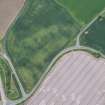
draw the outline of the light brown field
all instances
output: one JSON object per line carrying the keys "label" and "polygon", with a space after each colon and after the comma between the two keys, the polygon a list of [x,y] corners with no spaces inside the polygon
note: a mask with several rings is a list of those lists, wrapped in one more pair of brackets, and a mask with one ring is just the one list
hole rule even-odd
{"label": "light brown field", "polygon": [[53,69],[52,72],[50,72],[36,93],[27,101],[26,105],[105,105],[105,60],[100,58],[100,59],[95,58],[91,55],[85,52],[79,51],[75,52],[72,52],[67,54],[62,57],[52,69]]}
{"label": "light brown field", "polygon": [[11,23],[12,21],[13,23],[13,21],[19,12],[21,8],[22,8],[24,4],[24,0],[0,0],[0,35],[4,35],[6,32]]}

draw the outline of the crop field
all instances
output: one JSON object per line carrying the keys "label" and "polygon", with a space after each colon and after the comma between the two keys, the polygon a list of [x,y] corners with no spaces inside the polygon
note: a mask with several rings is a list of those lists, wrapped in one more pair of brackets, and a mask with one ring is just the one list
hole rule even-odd
{"label": "crop field", "polygon": [[11,23],[12,21],[13,23],[13,21],[17,15],[19,11],[22,7],[24,4],[24,0],[0,0],[0,33],[0,37],[3,37],[1,35],[4,35],[7,30],[9,27]]}
{"label": "crop field", "polygon": [[21,97],[21,94],[18,86],[16,80],[14,76],[11,72],[11,70],[9,66],[6,61],[0,58],[0,75],[2,78],[4,89],[7,97],[10,99],[14,100]]}
{"label": "crop field", "polygon": [[68,12],[69,10],[71,14],[75,17],[76,17],[77,20],[82,24],[90,22],[92,18],[94,18],[98,13],[104,9],[105,5],[105,0],[56,0],[57,2],[61,4],[68,9]]}
{"label": "crop field", "polygon": [[26,4],[20,15],[15,22],[8,31],[5,38],[4,39],[4,46],[6,51],[8,55],[11,59],[18,75],[27,93],[30,92],[37,83],[42,76],[44,72],[46,72],[48,66],[51,62],[52,60],[58,53],[69,45],[73,44],[78,32],[80,31],[80,27],[74,20],[67,11],[56,3],[55,1],[51,0],[27,0]]}
{"label": "crop field", "polygon": [[81,35],[80,39],[81,45],[87,46],[95,49],[98,51],[99,51],[104,54],[105,54],[105,18],[103,17],[104,18],[99,17],[86,31],[88,32],[87,35],[84,31],[83,35]]}
{"label": "crop field", "polygon": [[58,60],[56,64],[52,67],[53,70],[49,73],[48,74],[41,85],[36,93],[28,100],[27,101],[25,105],[104,105],[105,101],[105,92],[104,94],[105,86],[105,59],[98,59],[94,57],[90,54],[86,52],[82,51],[76,51],[68,53],[67,53]]}
{"label": "crop field", "polygon": [[104,55],[105,53],[105,18],[103,17],[104,18],[99,17],[86,31],[89,33],[85,34],[87,33],[83,33],[83,35],[81,35],[80,39],[81,45],[87,46],[95,49],[103,53]]}

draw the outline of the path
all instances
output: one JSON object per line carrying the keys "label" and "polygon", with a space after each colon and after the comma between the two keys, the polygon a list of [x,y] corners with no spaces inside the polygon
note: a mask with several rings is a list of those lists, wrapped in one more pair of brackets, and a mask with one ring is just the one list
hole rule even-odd
{"label": "path", "polygon": [[[94,18],[86,27],[82,30],[81,31],[78,35],[77,37],[77,41],[76,46],[66,49],[64,49],[61,53],[57,55],[51,63],[46,71],[46,72],[50,71],[48,70],[52,68],[51,67],[58,58],[59,56],[69,51],[76,49],[85,49],[93,51],[97,51],[91,48],[80,46],[80,37],[82,34],[84,32],[97,20],[98,16],[104,13],[105,11],[104,9],[103,11]],[[14,67],[10,59],[6,54],[2,54],[2,55],[8,62],[12,70],[12,71],[14,74],[16,78],[18,83],[23,96],[24,97],[19,100],[14,101],[16,102],[20,102],[21,99],[21,101],[26,99],[27,98],[32,95],[32,94],[36,89],[36,85],[35,88],[30,92],[31,93],[27,95],[25,92],[25,91],[19,79]],[[41,81],[38,83],[38,86],[43,79],[43,77],[39,80]],[[43,76],[47,74],[45,72],[45,74]],[[101,55],[105,56],[102,54],[101,54]],[[101,53],[100,51],[99,53]]]}
{"label": "path", "polygon": [[26,97],[26,94],[24,89],[20,81],[15,69],[12,63],[11,62],[10,58],[5,54],[2,54],[2,55],[8,62],[10,66],[13,73],[14,74],[19,86],[23,97]]}
{"label": "path", "polygon": [[7,105],[7,100],[5,94],[4,89],[1,78],[0,76],[0,91],[1,97],[3,104],[3,105]]}
{"label": "path", "polygon": [[76,45],[77,47],[80,46],[80,36],[93,24],[98,18],[100,16],[105,12],[105,9],[102,9],[104,10],[100,12],[88,25],[84,28],[81,28],[84,30],[81,30],[79,34],[77,36],[77,40]]}

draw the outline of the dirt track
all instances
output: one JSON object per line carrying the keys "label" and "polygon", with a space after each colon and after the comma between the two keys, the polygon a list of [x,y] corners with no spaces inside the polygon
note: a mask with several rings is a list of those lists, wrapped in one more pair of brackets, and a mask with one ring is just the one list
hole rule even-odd
{"label": "dirt track", "polygon": [[13,23],[13,21],[19,12],[22,7],[23,7],[24,3],[25,0],[0,0],[0,34],[4,35],[6,32],[8,28],[11,23],[12,21]]}

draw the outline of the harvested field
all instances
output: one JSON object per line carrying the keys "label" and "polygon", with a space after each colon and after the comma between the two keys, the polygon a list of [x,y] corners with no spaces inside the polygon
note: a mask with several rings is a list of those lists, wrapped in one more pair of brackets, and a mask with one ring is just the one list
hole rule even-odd
{"label": "harvested field", "polygon": [[11,23],[12,21],[13,23],[13,21],[22,7],[23,7],[24,3],[25,0],[0,0],[0,35],[4,35],[8,28]]}
{"label": "harvested field", "polygon": [[104,105],[105,103],[105,64],[105,60],[100,58],[101,59],[94,58],[93,56],[86,52],[80,51],[75,51],[77,52],[72,52],[65,55],[58,61],[52,69],[53,69],[46,78],[36,93],[36,94],[31,97],[26,104],[27,105]]}

